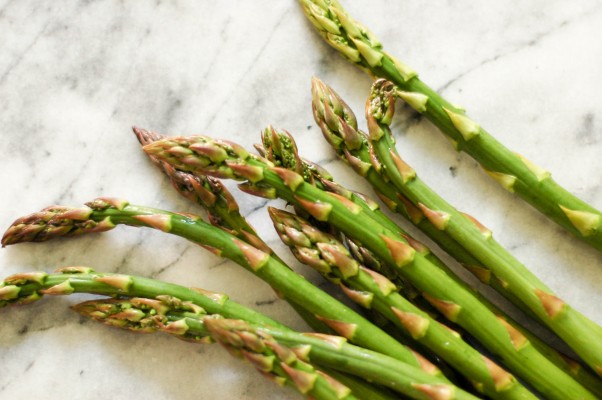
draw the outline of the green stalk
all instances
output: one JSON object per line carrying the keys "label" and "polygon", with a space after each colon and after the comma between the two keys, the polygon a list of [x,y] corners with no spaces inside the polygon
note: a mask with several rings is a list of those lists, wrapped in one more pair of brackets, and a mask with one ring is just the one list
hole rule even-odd
{"label": "green stalk", "polygon": [[[305,181],[321,189],[346,198],[359,206],[376,221],[403,235],[408,235],[396,225],[393,221],[380,211],[378,204],[362,194],[347,189],[335,182],[333,176],[322,167],[300,157],[295,141],[291,134],[283,130],[278,130],[270,126],[262,132],[262,145],[255,145],[256,150],[264,157],[276,165],[296,172],[302,176]],[[371,262],[369,268],[379,271],[385,269],[393,274],[398,291],[402,291],[407,298],[411,298],[412,302],[430,313],[438,314],[434,308],[405,280],[377,259],[366,249],[357,245],[347,238],[349,246],[354,246],[355,255]],[[368,319],[399,341],[407,345],[412,342],[413,348],[426,357],[441,369],[445,376],[455,381],[456,374],[440,357],[410,338],[401,334],[398,329],[387,320],[372,313],[365,313]],[[329,231],[337,231],[332,226],[321,223]],[[297,207],[295,211],[308,214]]]}
{"label": "green stalk", "polygon": [[[213,225],[227,229],[240,239],[267,252],[273,257],[286,264],[260,237],[255,230],[240,213],[238,204],[232,195],[220,181],[214,178],[205,176],[196,176],[183,171],[179,171],[167,164],[149,157],[154,164],[169,178],[175,190],[183,196],[204,208],[208,214],[209,222]],[[385,398],[385,395],[372,386],[355,377],[347,376],[342,373],[327,370],[326,372],[352,389],[353,392],[361,398],[368,398],[372,399]],[[332,334],[335,333],[328,325],[317,318],[300,305],[289,301],[290,305],[308,325],[312,329],[317,332]],[[136,137],[142,146],[164,138],[164,136],[135,126],[133,130]]]}
{"label": "green stalk", "polygon": [[388,354],[414,366],[420,366],[421,362],[411,350],[402,345],[354,311],[327,294],[269,254],[240,240],[226,231],[189,216],[141,206],[129,205],[126,201],[100,198],[88,203],[86,207],[76,208],[53,206],[17,220],[7,231],[2,240],[3,245],[25,242],[45,241],[56,237],[77,235],[89,232],[105,231],[121,224],[138,227],[148,227],[183,237],[211,251],[215,254],[232,260],[270,285],[288,300],[301,305],[336,332],[361,346]]}
{"label": "green stalk", "polygon": [[388,126],[394,113],[394,92],[396,88],[388,81],[378,80],[374,85],[366,107],[372,149],[392,185],[422,211],[426,218],[479,261],[478,267],[487,275],[485,282],[497,281],[496,289],[512,301],[527,309],[565,341],[584,361],[600,374],[602,373],[602,328],[560,299],[541,281],[494,239],[490,230],[484,228],[473,219],[461,213],[439,196],[419,178],[414,170],[401,159],[396,150],[393,137]]}
{"label": "green stalk", "polygon": [[[385,169],[374,157],[366,134],[358,130],[357,123],[352,111],[334,91],[319,80],[314,79],[312,83],[312,105],[314,116],[326,139],[334,148],[341,159],[346,162],[360,175],[370,182],[381,198],[392,210],[398,212],[428,235],[431,239],[473,273],[482,281],[489,284],[498,291],[504,288],[502,280],[491,279],[490,271],[482,267],[482,263],[446,233],[435,226],[418,207],[413,204],[404,194],[397,191],[385,175]],[[516,329],[526,336],[535,347],[556,365],[571,375],[595,394],[602,397],[602,383],[600,379],[574,361],[559,353],[507,316],[483,296],[479,296],[481,302],[496,314],[502,316]],[[463,284],[435,255],[423,249],[430,261],[437,265],[459,284]],[[523,311],[533,314],[530,310],[523,306]],[[488,232],[484,227],[482,232]]]}
{"label": "green stalk", "polygon": [[[214,341],[202,320],[207,316],[206,311],[199,307],[195,308],[186,303],[176,302],[171,299],[125,298],[117,299],[97,299],[84,302],[71,307],[83,316],[112,327],[143,333],[164,332],[182,340],[190,342],[203,343]],[[394,400],[396,397],[380,388],[374,386],[359,378],[348,376],[337,371],[320,366],[320,369],[350,389],[354,395],[361,399]],[[346,394],[347,390],[339,385],[337,393]],[[215,313],[212,317],[222,317]],[[253,324],[256,329],[261,325]]]}
{"label": "green stalk", "polygon": [[[536,398],[511,375],[463,341],[459,334],[438,322],[400,295],[392,282],[382,275],[368,269],[356,262],[344,246],[333,236],[320,231],[301,218],[287,212],[271,208],[269,211],[275,227],[283,242],[290,247],[294,255],[301,261],[311,266],[320,265],[321,274],[340,285],[349,297],[365,308],[376,310],[392,322],[408,336],[437,354],[473,383],[476,389],[493,399],[517,399]],[[496,379],[491,379],[491,368],[497,369]]]}
{"label": "green stalk", "polygon": [[[261,239],[255,230],[240,213],[238,204],[232,195],[218,179],[202,175],[196,176],[183,171],[179,171],[168,164],[160,161],[152,157],[148,158],[168,177],[175,190],[184,197],[204,208],[208,214],[209,221],[212,225],[224,228],[229,230],[240,239],[271,254],[274,252]],[[146,145],[165,138],[163,135],[140,128],[134,126],[133,131],[142,146]]]}
{"label": "green stalk", "polygon": [[[86,293],[116,297],[126,296],[144,298],[128,303],[139,311],[153,314],[164,313],[169,319],[149,317],[136,311],[113,315],[113,320],[109,324],[123,328],[144,331],[159,329],[186,339],[205,341],[204,319],[200,318],[205,312],[251,323],[256,329],[264,328],[284,345],[297,348],[299,354],[307,354],[313,359],[322,359],[325,365],[391,386],[395,390],[418,394],[418,399],[427,399],[425,393],[438,388],[457,397],[441,397],[445,398],[470,399],[475,398],[447,384],[442,378],[388,356],[349,344],[342,337],[319,334],[299,334],[261,314],[229,300],[228,296],[195,288],[188,288],[178,285],[141,277],[120,274],[98,273],[87,267],[66,267],[53,274],[42,272],[24,273],[11,276],[0,282],[0,307],[15,304],[29,304],[40,299],[45,295],[66,295],[74,293]],[[99,319],[112,308],[113,304],[99,308],[88,304],[77,309]],[[127,322],[114,320],[125,318]]]}
{"label": "green stalk", "polygon": [[516,194],[552,220],[598,250],[602,252],[602,212],[576,197],[553,180],[549,172],[505,147],[478,124],[466,116],[464,111],[446,100],[419,79],[415,71],[383,50],[381,45],[374,35],[356,21],[351,18],[336,0],[300,0],[306,15],[327,42],[342,53],[347,59],[372,75],[392,81],[401,91],[397,94],[417,111],[425,116],[445,134],[453,142],[456,149],[464,151],[476,160],[488,174],[509,191]]}
{"label": "green stalk", "polygon": [[550,398],[563,399],[574,397],[576,393],[584,398],[591,399],[596,398],[542,355],[538,361],[524,358],[524,348],[532,345],[526,340],[520,342],[520,346],[514,342],[508,324],[494,314],[464,285],[460,285],[395,233],[378,224],[357,205],[347,200],[320,190],[305,182],[302,176],[292,171],[272,166],[265,161],[251,155],[238,145],[201,136],[176,137],[156,142],[145,147],[145,151],[181,170],[251,182],[264,195],[277,196],[298,207],[302,208],[318,220],[328,222],[346,235],[360,242],[378,257],[394,268],[424,294],[431,303],[450,320],[463,327],[504,362],[509,369],[530,383],[539,391]]}
{"label": "green stalk", "polygon": [[[281,359],[315,363],[321,368],[325,366],[343,371],[350,371],[371,381],[385,385],[401,393],[405,393],[413,398],[427,399],[429,386],[438,387],[442,394],[453,396],[441,398],[475,398],[460,391],[454,397],[451,393],[459,390],[448,385],[442,380],[385,355],[357,347],[346,342],[344,338],[336,336],[309,333],[301,334],[275,327],[259,325],[240,320],[228,319],[221,319],[219,315],[206,316],[198,312],[193,312],[154,300],[144,299],[135,299],[113,300],[100,299],[86,302],[75,306],[76,311],[107,325],[139,332],[149,332],[162,331],[176,336],[184,340],[206,342],[209,338],[218,340],[236,353],[243,351],[260,352],[266,349],[258,340],[271,342],[268,347],[278,352],[277,356],[287,355]],[[369,399],[391,399],[390,395],[383,393],[378,397],[372,397],[374,393],[369,393],[369,397],[358,397]],[[336,391],[341,395],[345,395],[345,388]],[[282,344],[290,349],[281,349]],[[392,371],[383,374],[387,368]],[[332,375],[338,375],[335,371]]]}
{"label": "green stalk", "polygon": [[[225,186],[217,179],[203,175],[198,176],[182,171],[177,170],[168,164],[160,161],[152,157],[148,158],[168,177],[174,188],[179,194],[202,207],[207,211],[209,222],[213,225],[227,230],[241,240],[269,254],[285,265],[287,264],[278,257],[276,253],[262,240],[255,230],[240,213],[238,204],[235,199]],[[333,333],[332,329],[298,304],[288,301],[291,306],[311,328],[318,332],[327,333]],[[165,138],[162,134],[135,127],[133,131],[140,144],[143,146]]]}

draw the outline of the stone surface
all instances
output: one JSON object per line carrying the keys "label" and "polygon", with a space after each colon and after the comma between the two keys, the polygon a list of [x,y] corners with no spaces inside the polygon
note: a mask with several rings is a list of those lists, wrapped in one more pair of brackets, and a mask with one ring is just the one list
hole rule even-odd
{"label": "stone surface", "polygon": [[[340,182],[370,194],[369,188],[334,157],[311,117],[310,78],[315,75],[334,87],[356,111],[360,124],[365,124],[362,110],[371,79],[344,61],[319,38],[295,1],[191,1],[122,2],[117,0],[36,2],[0,0],[0,125],[2,129],[0,144],[0,227],[6,228],[13,219],[51,204],[79,205],[98,196],[116,196],[141,204],[177,211],[199,212],[195,206],[178,197],[142,153],[129,127],[136,125],[171,135],[201,133],[235,141],[250,148],[267,123],[294,133],[302,154],[330,169]],[[570,2],[555,0],[501,3],[461,1],[349,2],[343,2],[350,13],[372,29],[390,52],[419,71],[422,79],[454,102],[464,105],[474,119],[509,147],[550,170],[560,183],[592,204],[602,208],[602,111],[599,106],[602,89],[602,8],[598,0]],[[220,347],[191,345],[163,335],[135,335],[80,320],[67,306],[88,296],[49,299],[31,306],[2,309],[0,315],[0,397],[13,399],[46,398],[81,399],[259,399],[298,398],[294,391],[278,389],[246,364],[230,357]],[[602,256],[576,240],[492,182],[469,157],[455,152],[431,124],[399,111],[395,123],[399,152],[434,189],[463,211],[471,213],[494,232],[495,236],[565,300],[602,324]],[[1,276],[32,270],[49,270],[68,265],[89,265],[99,271],[132,273],[228,293],[236,300],[302,330],[304,326],[270,288],[231,262],[224,262],[200,247],[155,231],[122,227],[106,234],[39,244],[25,244],[0,250]],[[264,200],[234,192],[245,214],[267,240],[297,269],[318,283],[316,276],[292,261],[269,224]]]}

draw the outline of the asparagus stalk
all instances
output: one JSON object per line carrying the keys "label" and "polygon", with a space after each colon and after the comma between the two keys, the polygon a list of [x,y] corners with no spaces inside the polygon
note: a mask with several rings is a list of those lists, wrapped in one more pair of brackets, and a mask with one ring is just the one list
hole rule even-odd
{"label": "asparagus stalk", "polygon": [[[226,295],[195,288],[188,288],[178,285],[141,277],[118,274],[96,273],[92,269],[83,267],[66,267],[53,274],[42,272],[24,273],[11,276],[0,282],[0,307],[15,304],[28,304],[40,299],[45,295],[66,295],[76,293],[87,293],[117,297],[143,298],[132,302],[130,299],[128,308],[136,310],[115,314],[111,313],[115,303],[98,307],[88,304],[77,309],[102,320],[103,314],[112,314],[110,325],[141,331],[159,329],[189,340],[206,341],[205,313],[243,321],[257,330],[263,330],[285,346],[295,347],[296,354],[307,356],[317,363],[361,376],[390,387],[402,393],[407,392],[419,399],[429,399],[428,395],[440,392],[446,396],[441,399],[474,399],[474,397],[450,385],[442,378],[386,355],[349,344],[343,337],[311,333],[299,334],[265,316],[232,301]],[[165,315],[155,318],[156,313]],[[116,320],[126,318],[127,322]],[[241,340],[247,336],[242,333]]]}
{"label": "asparagus stalk", "polygon": [[[278,233],[283,242],[290,247],[297,258],[308,265],[321,265],[322,274],[334,282],[340,284],[342,289],[354,300],[363,307],[376,310],[412,338],[436,353],[472,382],[479,391],[494,399],[536,398],[507,372],[463,341],[460,335],[439,323],[403,297],[397,292],[394,284],[382,275],[368,269],[356,262],[341,242],[333,236],[320,231],[301,218],[281,210],[270,208],[269,212]],[[500,376],[504,376],[503,385],[491,379],[492,363]]]}
{"label": "asparagus stalk", "polygon": [[[160,329],[186,340],[204,343],[217,339],[221,343],[225,343],[229,353],[241,358],[245,358],[264,376],[282,386],[288,385],[293,387],[302,394],[312,398],[328,400],[347,399],[357,399],[351,393],[350,389],[322,372],[314,369],[312,365],[293,358],[286,360],[281,359],[280,355],[285,353],[277,353],[255,341],[241,349],[236,342],[230,344],[228,335],[216,330],[211,323],[204,323],[207,316],[203,309],[196,311],[188,307],[173,307],[171,303],[158,300],[142,298],[112,299],[94,300],[79,304],[73,307],[80,314],[112,326],[118,327],[138,332],[152,332]],[[187,316],[198,321],[201,329],[192,330],[187,327],[186,320]],[[166,315],[167,310],[178,313],[181,318],[175,321],[170,321]]]}
{"label": "asparagus stalk", "polygon": [[[406,196],[395,189],[384,175],[385,170],[375,160],[366,134],[358,130],[356,119],[352,111],[334,91],[317,79],[312,80],[312,105],[314,116],[326,139],[334,148],[341,159],[346,162],[360,175],[369,181],[384,202],[394,211],[398,212],[424,232],[447,252],[484,282],[490,284],[495,290],[504,290],[503,281],[492,279],[490,273],[482,267],[482,263],[474,256],[443,231],[437,228]],[[533,345],[549,359],[596,394],[602,397],[602,385],[599,379],[574,361],[552,349],[537,337],[523,328],[518,324],[505,316],[506,321],[526,336]],[[480,296],[480,301],[498,315],[503,315],[502,311],[498,309],[484,297]],[[448,273],[449,277],[456,277],[449,269],[435,257],[431,255],[430,260]],[[531,311],[523,306],[525,312]]]}
{"label": "asparagus stalk", "polygon": [[602,375],[602,328],[560,299],[541,281],[494,239],[490,230],[484,228],[471,217],[461,213],[439,196],[420,179],[412,168],[403,162],[396,149],[393,137],[388,126],[394,113],[394,93],[396,89],[392,83],[384,80],[377,80],[374,85],[366,106],[369,129],[369,137],[373,152],[392,185],[422,211],[427,219],[481,262],[477,265],[490,277],[484,278],[485,283],[493,280],[501,283],[495,287],[503,295],[509,294],[508,298],[529,310],[558,335],[598,373]]}
{"label": "asparagus stalk", "polygon": [[[397,387],[398,392],[409,392],[414,395],[419,394],[418,398],[423,398],[419,391],[413,391],[407,380],[417,371],[399,369],[401,363],[379,353],[373,353],[346,343],[344,338],[335,336],[314,334],[300,334],[276,328],[253,324],[240,320],[219,319],[218,314],[206,318],[200,313],[193,313],[180,309],[174,309],[164,304],[151,308],[146,305],[153,300],[145,299],[106,300],[102,299],[89,301],[75,306],[76,311],[87,317],[92,318],[107,325],[140,332],[162,331],[179,337],[184,340],[205,342],[209,339],[215,338],[239,354],[242,346],[246,350],[254,352],[265,347],[256,343],[256,337],[270,342],[270,348],[282,346],[290,347],[296,359],[302,362],[313,362],[321,366],[328,365],[345,371],[347,365],[360,364],[352,367],[356,374],[377,382],[385,383],[391,387]],[[394,368],[396,375],[390,374],[385,378],[381,374],[383,368]],[[426,379],[434,383],[444,383],[428,375]]]}
{"label": "asparagus stalk", "polygon": [[463,285],[459,284],[426,258],[398,235],[377,223],[358,206],[346,199],[322,191],[305,182],[302,176],[292,171],[276,167],[257,157],[252,156],[238,145],[201,136],[177,137],[167,139],[145,146],[147,152],[181,170],[251,182],[257,190],[253,190],[254,194],[277,196],[298,207],[302,208],[318,220],[327,222],[348,236],[359,241],[407,279],[447,318],[463,327],[501,359],[517,375],[530,382],[544,395],[558,399],[574,397],[576,392],[584,398],[594,398],[592,394],[542,356],[537,363],[523,357],[524,348],[532,345],[520,334],[520,341],[513,340],[514,332],[504,320],[499,318],[480,302],[474,294]]}
{"label": "asparagus stalk", "polygon": [[414,353],[368,321],[350,308],[328,295],[267,253],[240,240],[226,231],[215,227],[193,217],[142,206],[130,205],[126,201],[113,199],[99,198],[80,208],[54,206],[16,220],[6,232],[2,240],[3,245],[25,242],[45,241],[54,238],[108,230],[120,224],[138,227],[148,227],[180,236],[202,246],[218,255],[231,259],[269,284],[284,297],[296,304],[301,305],[336,332],[361,346],[388,354],[414,366],[420,366],[422,362]]}
{"label": "asparagus stalk", "polygon": [[[103,299],[90,300],[71,307],[81,315],[106,325],[135,332],[150,333],[161,331],[185,341],[204,344],[215,341],[206,327],[203,321],[207,315],[204,309],[191,307],[187,304],[161,299],[135,298]],[[337,385],[335,381],[329,381],[339,395],[349,395],[345,385],[355,395],[362,399],[392,400],[396,397],[359,379],[350,377],[336,371],[320,367],[321,370],[345,386]],[[284,378],[287,384],[294,383],[285,376],[280,379],[270,375],[270,379],[280,382]],[[211,317],[222,317],[216,314]],[[263,375],[266,371],[261,371]]]}
{"label": "asparagus stalk", "polygon": [[507,190],[517,195],[549,218],[598,250],[602,252],[602,212],[576,197],[553,180],[550,173],[518,154],[511,151],[493,137],[477,123],[470,119],[463,110],[446,100],[418,78],[417,73],[404,63],[384,51],[377,38],[366,28],[351,18],[336,0],[300,0],[306,15],[326,41],[345,56],[350,61],[372,75],[392,81],[400,90],[397,94],[413,108],[426,117],[445,135],[450,138],[457,150],[464,151],[476,160],[488,174]]}

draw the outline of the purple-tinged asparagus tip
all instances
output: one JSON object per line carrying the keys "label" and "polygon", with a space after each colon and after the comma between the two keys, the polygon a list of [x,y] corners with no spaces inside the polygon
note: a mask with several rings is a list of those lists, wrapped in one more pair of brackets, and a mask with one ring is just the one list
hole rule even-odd
{"label": "purple-tinged asparagus tip", "polygon": [[114,275],[110,275],[100,276],[94,277],[94,280],[121,290],[125,292],[129,290],[129,289],[133,283],[133,279],[130,276],[117,274],[112,274]]}
{"label": "purple-tinged asparagus tip", "polygon": [[482,356],[489,371],[497,391],[501,391],[506,389],[516,382],[513,375],[503,369],[487,357]]}
{"label": "purple-tinged asparagus tip", "polygon": [[393,260],[397,266],[402,267],[407,264],[411,262],[414,258],[416,252],[410,245],[399,240],[393,239],[388,237],[384,235],[381,235],[381,238],[387,247],[390,253]]}
{"label": "purple-tinged asparagus tip", "polygon": [[171,216],[163,214],[155,214],[151,215],[137,215],[132,217],[146,225],[164,232],[171,232]]}
{"label": "purple-tinged asparagus tip", "polygon": [[297,370],[283,362],[279,365],[291,379],[295,385],[295,386],[302,394],[306,394],[313,389],[316,380],[319,376],[314,372],[308,372]]}
{"label": "purple-tinged asparagus tip", "polygon": [[246,259],[249,266],[253,271],[257,271],[267,263],[270,259],[270,255],[236,238],[232,238],[233,242],[238,248]]}

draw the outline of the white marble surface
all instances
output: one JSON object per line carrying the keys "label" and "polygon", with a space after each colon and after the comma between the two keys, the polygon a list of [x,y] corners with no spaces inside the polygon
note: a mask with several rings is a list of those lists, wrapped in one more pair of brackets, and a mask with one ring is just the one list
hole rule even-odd
{"label": "white marble surface", "polygon": [[[371,80],[337,56],[318,38],[295,1],[184,1],[126,2],[114,0],[45,2],[0,0],[0,124],[3,133],[0,143],[0,227],[5,228],[16,218],[51,204],[77,205],[101,195],[119,196],[136,203],[192,213],[198,210],[177,196],[160,174],[148,164],[129,129],[133,124],[170,134],[205,133],[249,145],[258,141],[260,129],[270,123],[295,133],[302,153],[332,170],[340,181],[369,193],[365,185],[332,156],[311,117],[309,87],[312,74],[332,85],[360,114]],[[350,13],[373,29],[388,50],[419,70],[423,79],[453,101],[464,105],[472,116],[507,145],[551,170],[559,182],[586,200],[602,208],[602,111],[600,97],[602,90],[602,2],[546,0],[500,2],[446,1],[343,1]],[[0,310],[0,398],[125,399],[233,399],[298,398],[261,378],[250,366],[232,358],[217,346],[194,346],[163,335],[135,335],[85,322],[66,307],[81,298],[52,298],[27,307]],[[427,122],[399,118],[395,125],[410,127],[397,139],[401,153],[433,187],[459,208],[473,213],[496,233],[496,237],[564,298],[597,322],[602,324],[602,255],[583,245],[491,182],[467,156],[455,153],[444,138]],[[300,329],[304,326],[268,287],[230,262],[225,262],[180,239],[148,230],[121,228],[107,234],[46,243],[17,245],[0,251],[2,275],[33,270],[51,270],[64,265],[86,264],[98,270],[138,274],[229,293],[236,300]],[[268,224],[263,201],[236,193],[245,213],[282,255],[290,260]]]}

